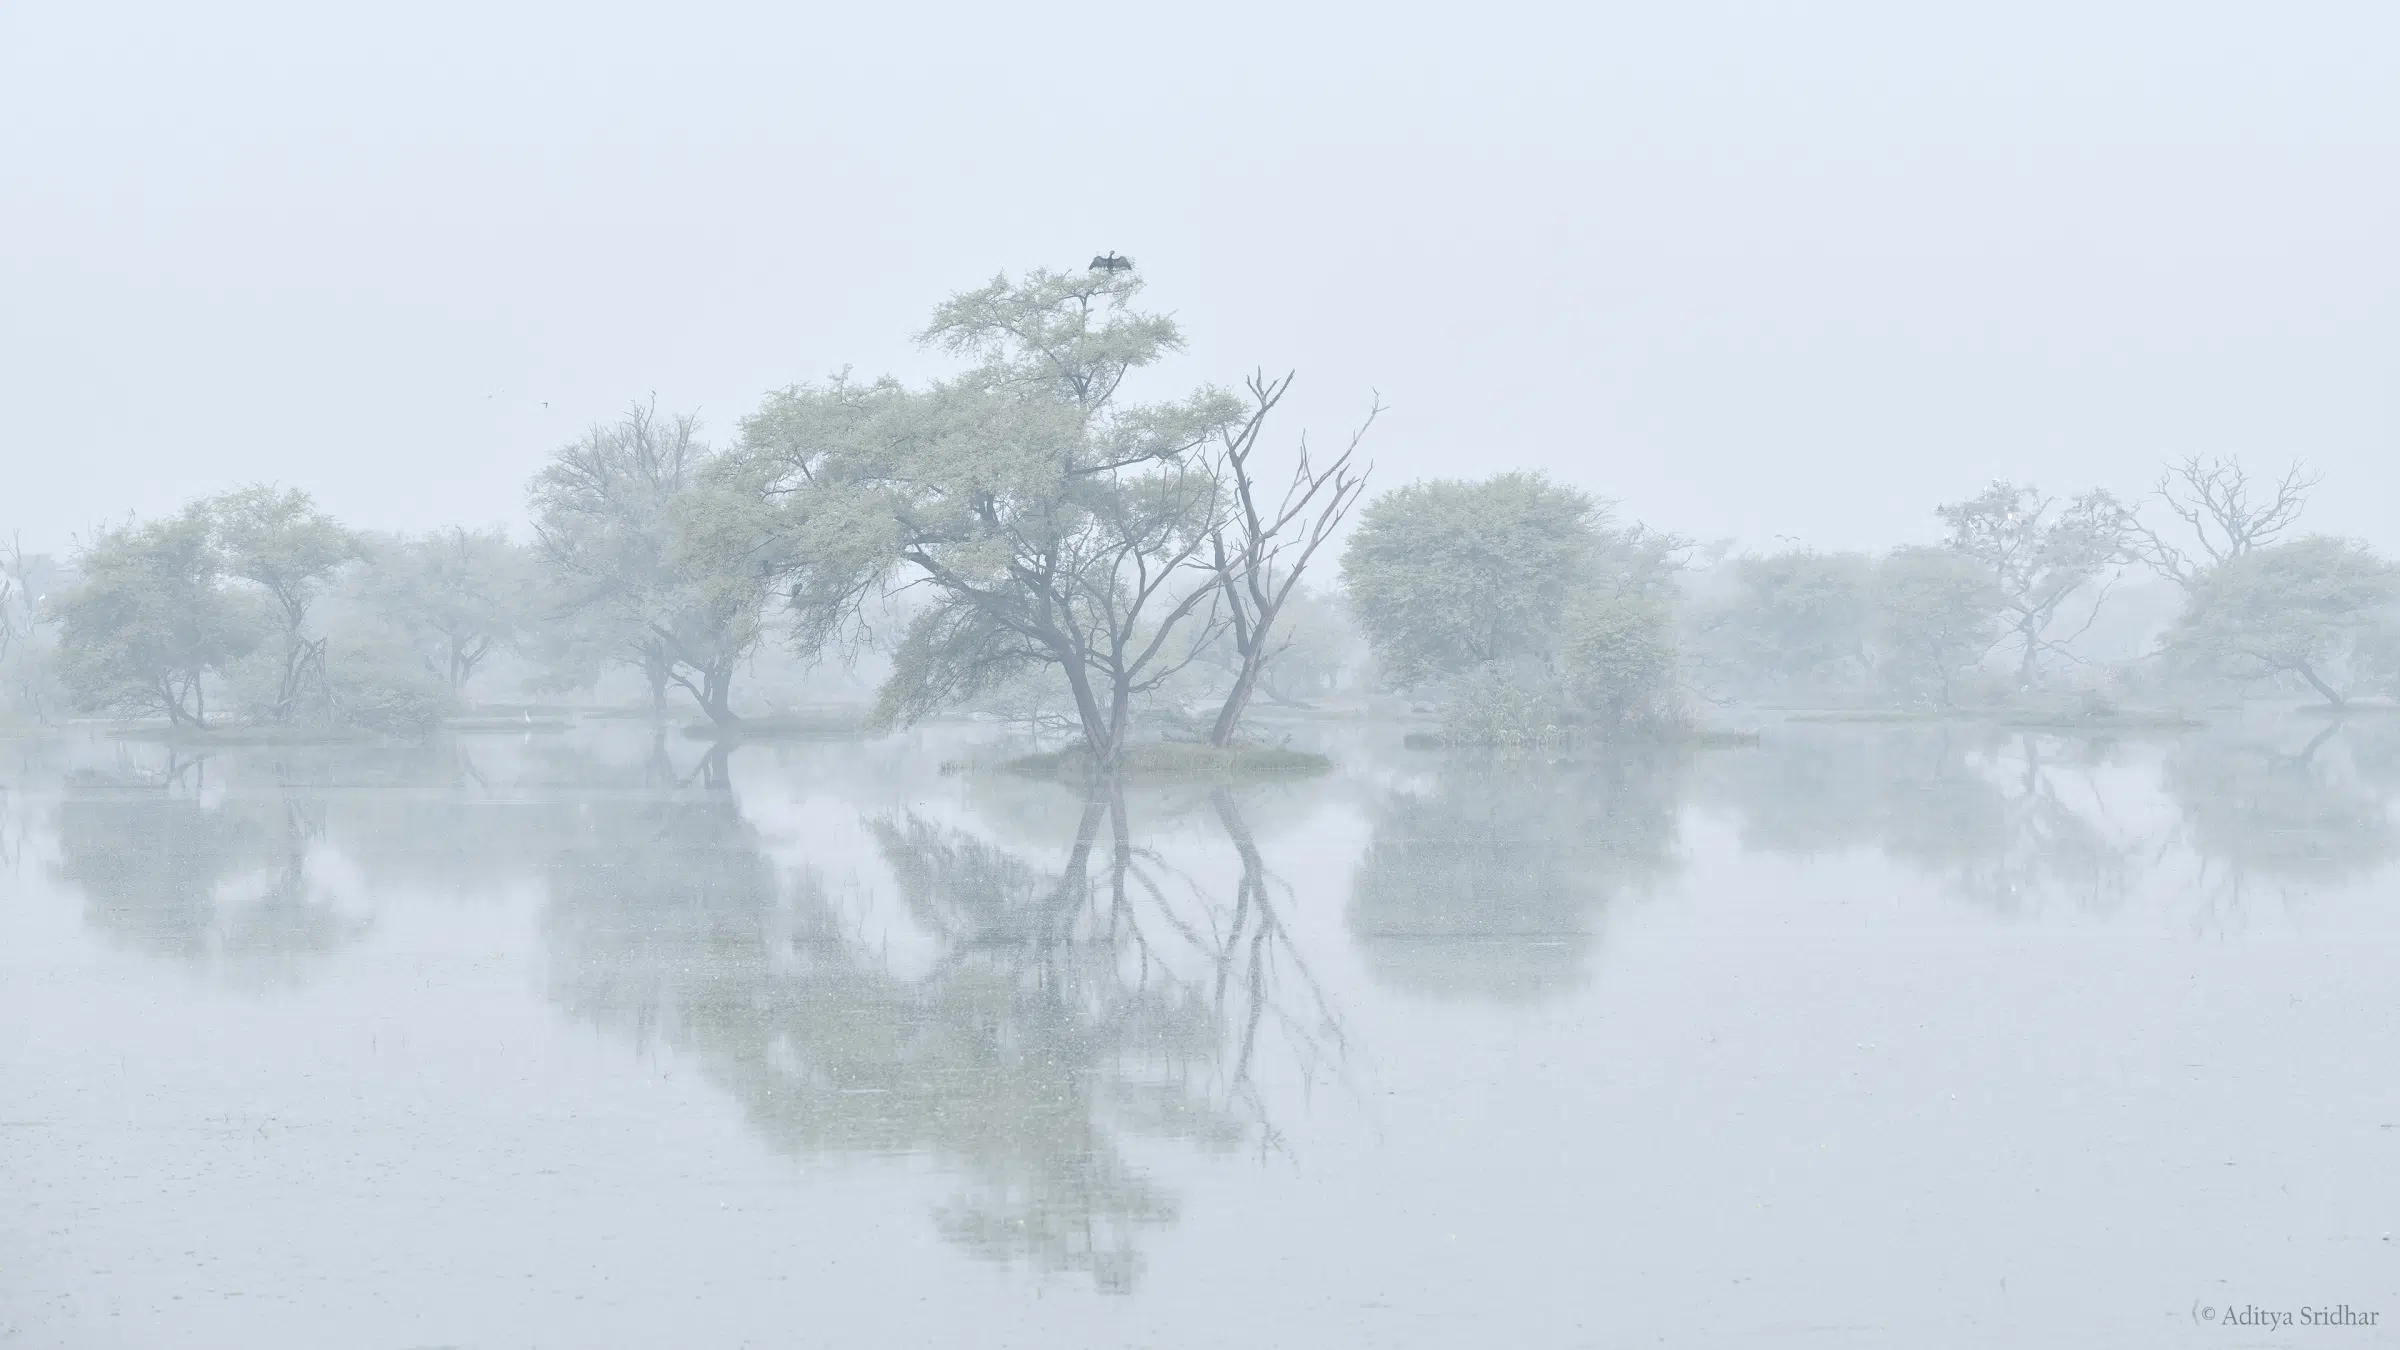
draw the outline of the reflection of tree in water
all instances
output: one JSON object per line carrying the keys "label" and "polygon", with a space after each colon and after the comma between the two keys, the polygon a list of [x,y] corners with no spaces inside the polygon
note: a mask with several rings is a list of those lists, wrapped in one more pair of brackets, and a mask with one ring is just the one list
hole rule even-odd
{"label": "reflection of tree in water", "polygon": [[1382,805],[1371,844],[1356,873],[1346,920],[1374,973],[1396,986],[1430,994],[1521,1001],[1539,999],[1582,981],[1599,905],[1618,893],[1640,889],[1675,867],[1686,760],[1664,750],[1556,762],[1519,754],[1454,754],[1445,758],[1429,791],[1395,791]]}
{"label": "reflection of tree in water", "polygon": [[2074,896],[2086,904],[2111,905],[2123,894],[2126,848],[2111,839],[2104,823],[2071,804],[2061,793],[2062,780],[2082,774],[2101,752],[2097,746],[2033,734],[1941,726],[1891,729],[1780,728],[1755,749],[1711,757],[1703,793],[1735,815],[1743,844],[1755,851],[1804,855],[1868,847],[1919,870],[1948,877],[1961,895],[1994,908],[2013,912],[2052,892]]}
{"label": "reflection of tree in water", "polygon": [[556,848],[573,835],[578,794],[589,785],[610,783],[610,776],[588,755],[564,746],[502,756],[469,741],[444,739],[420,745],[354,749],[326,763],[328,830],[337,848],[376,890],[405,886],[453,896],[490,897],[511,881],[539,878]]}
{"label": "reflection of tree in water", "polygon": [[2387,803],[2392,788],[2390,730],[2331,721],[2289,738],[2294,744],[2216,736],[2192,737],[2177,745],[2164,764],[2162,780],[2182,816],[2184,841],[2204,863],[2203,890],[2213,903],[2238,904],[2250,879],[2309,884],[2333,884],[2361,878],[2390,863],[2395,853],[2395,834]]}
{"label": "reflection of tree in water", "polygon": [[322,792],[281,763],[266,765],[248,781],[238,774],[211,791],[211,760],[172,758],[160,772],[73,776],[57,808],[58,878],[85,894],[87,920],[96,931],[133,950],[188,962],[246,985],[290,986],[303,982],[315,966],[360,938],[369,922],[322,899],[311,884],[307,867],[310,851],[325,833]]}
{"label": "reflection of tree in water", "polygon": [[779,876],[728,792],[683,790],[593,807],[578,841],[556,860],[549,924],[556,999],[606,1029],[690,1055],[775,1147],[791,1153],[930,1154],[962,1177],[962,1192],[936,1215],[942,1233],[979,1256],[1090,1273],[1103,1289],[1128,1290],[1139,1274],[1138,1232],[1175,1219],[1175,1201],[1125,1156],[1129,1135],[1177,1139],[1210,1151],[1237,1148],[1255,1127],[1271,1142],[1250,1078],[1259,1025],[1275,1018],[1306,1048],[1336,1042],[1320,1000],[1299,1017],[1280,1008],[1279,983],[1306,977],[1287,950],[1270,885],[1229,797],[1221,801],[1245,866],[1235,899],[1218,905],[1130,837],[1121,798],[1102,796],[1083,804],[1061,865],[1049,868],[913,814],[871,823],[908,914],[935,948],[929,969],[906,974],[847,924],[814,875]]}

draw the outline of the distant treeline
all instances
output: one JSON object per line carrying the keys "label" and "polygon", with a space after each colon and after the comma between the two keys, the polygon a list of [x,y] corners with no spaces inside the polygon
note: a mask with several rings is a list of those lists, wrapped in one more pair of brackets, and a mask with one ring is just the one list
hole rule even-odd
{"label": "distant treeline", "polygon": [[[1615,517],[1609,503],[1531,473],[1407,484],[1365,502],[1340,554],[1338,596],[1314,567],[1367,492],[1361,448],[1374,408],[1335,454],[1274,453],[1267,435],[1290,375],[1138,405],[1118,397],[1126,376],[1181,350],[1176,323],[1133,307],[1143,283],[1128,270],[1005,277],[939,305],[920,340],[961,360],[957,374],[920,386],[840,377],[771,394],[723,447],[704,443],[695,420],[639,406],[558,450],[529,486],[533,540],[461,527],[410,538],[345,529],[300,490],[251,486],[95,534],[66,561],[13,551],[0,571],[0,668],[17,715],[113,714],[206,729],[223,721],[413,733],[441,723],[497,659],[536,693],[630,684],[659,715],[681,699],[730,732],[744,721],[736,686],[766,653],[878,668],[874,723],[887,729],[960,709],[1015,717],[1075,737],[1103,764],[1146,735],[1236,745],[1254,705],[1393,693],[1441,709],[1453,739],[1486,742],[1669,729],[1709,702],[1942,707],[2034,701],[2101,712],[2125,696],[2158,702],[2285,684],[2334,705],[2400,690],[2400,573],[2360,544],[2300,532],[2315,477],[2296,465],[2269,482],[2232,460],[2184,459],[2136,501],[2095,489],[2061,500],[2007,481],[1935,510],[1946,538],[1881,554],[1797,552],[1733,557]],[[2117,585],[2147,575],[2175,588],[2178,611],[2135,651],[2104,662],[2078,647]]]}

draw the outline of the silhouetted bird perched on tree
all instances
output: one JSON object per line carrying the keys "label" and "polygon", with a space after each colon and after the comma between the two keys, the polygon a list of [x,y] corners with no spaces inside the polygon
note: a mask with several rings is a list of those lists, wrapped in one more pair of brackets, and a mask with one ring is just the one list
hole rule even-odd
{"label": "silhouetted bird perched on tree", "polygon": [[1111,252],[1094,258],[1089,265],[1089,270],[1099,270],[1112,273],[1133,268],[1132,259],[1122,257]]}

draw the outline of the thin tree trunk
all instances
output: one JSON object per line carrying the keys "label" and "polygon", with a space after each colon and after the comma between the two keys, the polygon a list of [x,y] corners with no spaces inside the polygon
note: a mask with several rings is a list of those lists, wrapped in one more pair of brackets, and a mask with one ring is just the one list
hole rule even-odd
{"label": "thin tree trunk", "polygon": [[1111,801],[1121,802],[1121,788],[1112,781],[1104,787],[1096,783],[1089,788],[1067,863],[1061,874],[1059,885],[1047,902],[1044,923],[1055,931],[1071,927],[1083,902],[1088,900],[1090,855],[1102,820]]}
{"label": "thin tree trunk", "polygon": [[1212,747],[1223,748],[1231,744],[1260,676],[1261,665],[1245,653],[1241,668],[1221,707],[1210,732],[1209,743]]}
{"label": "thin tree trunk", "polygon": [[[1088,670],[1077,653],[1069,649],[1065,653],[1067,658],[1062,663],[1085,735],[1088,748],[1096,764],[1113,767],[1116,757],[1116,747],[1108,722],[1102,715],[1092,688]],[[1053,645],[1055,650],[1066,645],[1063,641]]]}
{"label": "thin tree trunk", "polygon": [[286,655],[272,716],[274,721],[279,724],[288,722],[295,695],[296,683],[295,671],[299,653],[295,634],[287,634]]}
{"label": "thin tree trunk", "polygon": [[671,668],[665,656],[654,646],[644,647],[643,662],[644,675],[650,685],[652,714],[653,718],[663,720],[666,714]]}

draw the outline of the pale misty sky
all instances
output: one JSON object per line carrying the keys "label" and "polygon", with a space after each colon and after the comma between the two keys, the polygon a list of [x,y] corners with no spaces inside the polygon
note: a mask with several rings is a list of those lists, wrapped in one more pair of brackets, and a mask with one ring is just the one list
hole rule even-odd
{"label": "pale misty sky", "polygon": [[258,479],[299,485],[364,527],[522,521],[522,483],[554,446],[638,397],[700,411],[721,438],[767,389],[844,367],[922,375],[942,366],[907,340],[939,297],[996,273],[1126,251],[1192,339],[1177,382],[1233,381],[1255,364],[1301,371],[1291,431],[1333,438],[1379,388],[1391,410],[1371,441],[1380,483],[1535,466],[1620,500],[1628,514],[1695,537],[1873,547],[1934,534],[1930,508],[1997,476],[2137,492],[2172,454],[2304,455],[2331,474],[2312,524],[2400,547],[2400,5],[1711,4],[1193,7],[417,4],[389,7],[12,2],[0,11],[0,519],[49,548],[90,524]]}

